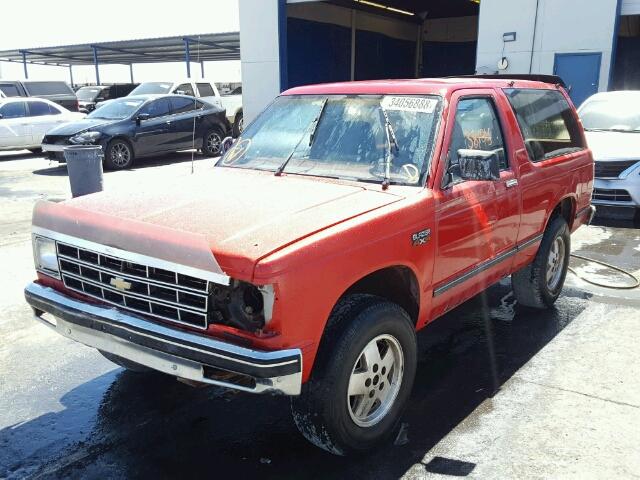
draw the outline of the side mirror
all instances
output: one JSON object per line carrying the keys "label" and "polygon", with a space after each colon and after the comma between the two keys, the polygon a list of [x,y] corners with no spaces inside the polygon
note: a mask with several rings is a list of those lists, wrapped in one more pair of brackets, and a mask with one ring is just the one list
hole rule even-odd
{"label": "side mirror", "polygon": [[150,118],[150,114],[146,113],[141,113],[136,116],[136,121],[137,125],[140,125],[142,121],[148,120]]}
{"label": "side mirror", "polygon": [[227,136],[229,137],[224,138],[221,144],[221,146],[220,155],[224,155],[233,145],[234,144],[234,140],[231,136]]}
{"label": "side mirror", "polygon": [[172,93],[176,94],[181,95],[186,95],[186,92],[183,90],[177,90]]}
{"label": "side mirror", "polygon": [[1,118],[2,120],[3,116],[0,112],[0,120]]}
{"label": "side mirror", "polygon": [[457,151],[459,160],[458,164],[460,177],[466,180],[489,181],[499,180],[500,176],[499,153],[501,149],[491,151],[487,151],[467,149],[461,149]]}

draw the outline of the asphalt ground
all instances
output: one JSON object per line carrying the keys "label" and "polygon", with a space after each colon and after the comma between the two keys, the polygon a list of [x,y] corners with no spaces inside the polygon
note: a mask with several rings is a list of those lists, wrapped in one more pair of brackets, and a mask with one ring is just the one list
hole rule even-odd
{"label": "asphalt ground", "polygon": [[[640,360],[636,342],[640,335],[640,291],[595,287],[570,274],[563,295],[552,309],[538,312],[517,306],[507,278],[419,332],[419,366],[411,400],[402,420],[403,428],[395,444],[357,458],[336,458],[312,446],[299,435],[291,419],[288,398],[237,393],[215,387],[192,388],[161,374],[138,375],[117,367],[89,348],[65,339],[34,321],[21,291],[34,276],[30,237],[30,210],[37,199],[62,199],[70,196],[65,167],[26,152],[0,154],[0,478],[302,478],[309,479],[340,478],[633,478],[640,476]],[[594,226],[580,228],[572,238],[574,252],[640,274],[640,228],[629,221],[597,219]],[[214,162],[187,152],[139,163],[130,171],[105,173],[105,188],[140,185],[167,180],[179,186],[180,176],[207,174]],[[582,277],[622,285],[628,280],[595,264],[574,258],[571,265]]]}

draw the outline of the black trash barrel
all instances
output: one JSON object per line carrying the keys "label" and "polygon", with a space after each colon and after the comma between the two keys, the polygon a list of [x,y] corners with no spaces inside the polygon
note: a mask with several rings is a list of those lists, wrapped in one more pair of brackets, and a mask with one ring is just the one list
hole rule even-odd
{"label": "black trash barrel", "polygon": [[103,190],[103,167],[102,165],[103,155],[101,146],[87,145],[72,145],[64,148],[64,154],[66,161],[68,173],[72,196],[76,197],[93,193],[98,192]]}

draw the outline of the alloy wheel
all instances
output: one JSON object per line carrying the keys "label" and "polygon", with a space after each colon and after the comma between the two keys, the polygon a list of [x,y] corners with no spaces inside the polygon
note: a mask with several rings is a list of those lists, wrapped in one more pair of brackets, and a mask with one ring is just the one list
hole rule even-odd
{"label": "alloy wheel", "polygon": [[358,357],[354,366],[349,380],[347,396],[347,404],[350,416],[356,425],[363,427],[370,427],[380,422],[392,407],[400,390],[404,369],[404,358],[401,346],[395,337],[385,334],[376,337],[368,343]]}

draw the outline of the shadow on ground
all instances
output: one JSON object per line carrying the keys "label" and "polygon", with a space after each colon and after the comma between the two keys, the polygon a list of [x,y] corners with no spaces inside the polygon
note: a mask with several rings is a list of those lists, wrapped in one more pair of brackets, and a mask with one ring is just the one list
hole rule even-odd
{"label": "shadow on ground", "polygon": [[[214,159],[206,157],[196,152],[192,155],[192,151],[185,151],[165,155],[153,156],[153,157],[137,159],[130,170],[134,171],[157,166],[182,163],[187,163],[192,161],[192,156],[194,161],[205,160],[210,159],[213,164]],[[55,176],[67,176],[67,170],[66,163],[62,162],[43,160],[49,162],[48,167],[32,171],[34,175]],[[105,171],[104,173],[108,175],[114,171]],[[15,156],[11,158],[16,159]]]}
{"label": "shadow on ground", "polygon": [[[141,375],[117,370],[79,386],[62,396],[63,409],[0,431],[0,461],[7,466],[0,469],[0,476],[19,477],[35,474],[40,478],[165,478],[188,477],[233,478],[397,478],[422,459],[429,450],[584,310],[588,301],[581,292],[568,290],[554,308],[543,312],[516,307],[509,283],[505,280],[431,324],[419,334],[420,352],[418,371],[412,397],[402,421],[405,425],[409,443],[387,447],[358,458],[334,457],[308,444],[297,432],[290,417],[288,398],[281,397],[256,397],[215,388],[193,389],[160,374]],[[424,466],[428,472],[464,476],[472,472],[475,466],[461,459],[434,458]]]}

